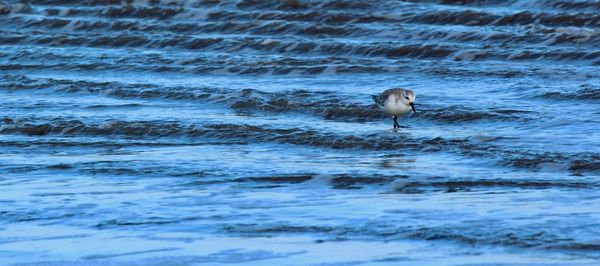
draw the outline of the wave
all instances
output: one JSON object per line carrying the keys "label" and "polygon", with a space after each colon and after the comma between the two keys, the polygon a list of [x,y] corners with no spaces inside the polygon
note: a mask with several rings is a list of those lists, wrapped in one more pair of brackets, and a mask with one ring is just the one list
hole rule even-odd
{"label": "wave", "polygon": [[558,99],[581,100],[600,100],[600,87],[596,87],[589,85],[583,85],[579,87],[581,88],[572,92],[561,92],[557,91],[551,92],[547,92],[538,96],[542,98],[554,99]]}
{"label": "wave", "polygon": [[[498,14],[482,10],[447,8],[436,9],[428,8],[410,9],[405,4],[381,2],[362,4],[352,1],[295,2],[277,1],[255,1],[219,4],[219,8],[201,12],[187,3],[115,5],[112,1],[83,1],[82,7],[67,1],[63,10],[48,7],[40,17],[26,16],[0,17],[2,23],[23,31],[23,36],[6,31],[0,43],[32,43],[57,46],[126,47],[165,48],[170,47],[195,50],[208,48],[224,51],[251,49],[289,54],[312,52],[341,55],[364,56],[383,55],[391,58],[404,57],[462,59],[461,53],[486,44],[496,46],[499,42],[512,47],[501,51],[478,48],[472,59],[517,59],[519,54],[528,54],[522,59],[539,59],[543,58],[576,59],[596,58],[598,54],[592,49],[581,51],[577,56],[570,51],[556,51],[547,54],[543,51],[531,51],[519,44],[538,44],[542,42],[549,45],[585,45],[589,48],[597,47],[600,42],[600,34],[594,27],[600,23],[600,15],[594,12],[569,13],[536,11],[524,11]],[[322,44],[323,40],[315,41],[309,40],[315,37],[374,37],[392,38],[413,41],[391,45],[385,41],[366,44],[356,44],[344,41]],[[375,12],[356,12],[356,6],[376,10],[387,8],[398,11],[400,15],[386,15]],[[197,38],[198,34],[217,33],[249,37],[242,39],[229,37]],[[525,26],[509,31],[492,28],[483,30],[472,26],[488,26]],[[31,3],[42,5],[61,5],[61,1],[35,1]],[[258,36],[275,38],[279,41],[265,43],[265,38],[250,38]],[[270,11],[265,9],[277,10],[282,6],[296,6],[291,10]],[[463,28],[436,27],[447,24],[468,26]],[[196,22],[188,22],[187,16],[201,20]],[[422,45],[426,41],[430,41],[438,45]],[[416,24],[396,28],[397,24]],[[561,6],[567,5],[559,1],[554,5]],[[470,47],[464,43],[478,43]],[[323,12],[332,9],[338,10],[334,12]],[[478,3],[484,5],[492,3]]]}
{"label": "wave", "polygon": [[469,107],[455,105],[457,106],[449,106],[441,108],[431,109],[426,109],[414,116],[425,119],[444,122],[453,123],[485,120],[490,121],[526,121],[532,119],[530,111],[506,109],[492,109],[479,111],[468,108]]}
{"label": "wave", "polygon": [[111,6],[104,10],[103,14],[109,17],[116,17],[120,18],[125,17],[155,18],[160,19],[166,19],[171,18],[176,15],[184,11],[184,9],[180,7],[178,8],[152,7],[143,7],[128,5],[122,6]]}
{"label": "wave", "polygon": [[[323,234],[327,238],[320,241],[333,241],[359,239],[375,239],[388,241],[410,239],[432,241],[451,241],[474,246],[499,246],[525,248],[531,248],[543,250],[552,249],[556,250],[587,251],[598,247],[591,243],[579,242],[562,232],[555,232],[533,227],[525,226],[517,231],[502,224],[491,221],[471,220],[465,222],[468,224],[456,225],[446,224],[437,226],[417,225],[407,225],[403,222],[389,223],[380,223],[373,219],[354,226],[342,225],[301,225],[290,223],[265,223],[255,224],[239,223],[222,225],[222,230],[228,234],[235,234],[247,236],[269,236],[279,234]],[[490,222],[494,223],[490,228]]]}
{"label": "wave", "polygon": [[492,0],[426,0],[422,1],[412,0],[401,0],[407,2],[420,2],[433,3],[443,5],[465,6],[488,7],[494,7],[498,6],[522,8],[527,7],[553,9],[578,10],[589,10],[591,11],[600,9],[600,2],[593,0],[545,0],[543,1],[535,0]]}
{"label": "wave", "polygon": [[[427,227],[419,228],[413,231],[407,232],[408,236],[413,239],[445,241],[453,241],[471,245],[483,245],[506,246],[524,248],[553,249],[560,249],[569,243],[575,244],[576,242],[572,239],[566,238],[560,234],[552,233],[536,228],[528,228],[528,230],[519,230],[522,232],[516,232],[511,228],[506,228],[500,225],[496,225],[500,228],[485,231],[465,225],[464,227]],[[479,225],[473,227],[481,227]]]}
{"label": "wave", "polygon": [[[400,68],[384,63],[390,63],[377,58],[396,59],[404,58],[429,59],[441,59],[457,61],[507,60],[518,61],[528,60],[561,61],[576,61],[593,63],[600,55],[599,51],[588,49],[573,49],[562,47],[540,49],[536,48],[518,49],[514,51],[501,50],[493,47],[478,49],[464,48],[457,44],[376,44],[329,42],[318,43],[309,41],[305,42],[282,41],[260,38],[226,39],[220,37],[212,38],[194,38],[180,37],[157,40],[149,39],[145,36],[126,35],[106,36],[91,38],[78,36],[54,35],[31,37],[8,34],[0,38],[0,44],[28,44],[49,45],[54,47],[75,46],[100,47],[130,47],[167,48],[171,47],[192,50],[213,51],[218,53],[223,51],[232,52],[250,50],[260,53],[268,53],[287,54],[291,56],[304,56],[311,55],[325,57],[325,59],[309,58],[296,59],[292,58],[279,58],[274,61],[241,62],[223,62],[203,55],[199,55],[207,64],[192,64],[198,73],[222,70],[232,73],[247,74],[286,74],[290,73],[321,74],[330,69],[334,69],[333,73],[371,73],[397,71]],[[4,69],[42,69],[53,68],[61,70],[70,69],[92,70],[97,69],[135,69],[161,72],[167,70],[180,71],[190,68],[185,59],[175,61],[171,59],[170,63],[150,60],[144,64],[124,61],[121,65],[108,62],[82,63],[73,62],[52,64],[47,63],[10,61],[0,65]],[[335,58],[341,58],[349,62],[340,65]],[[561,37],[552,37],[553,42],[568,42],[557,40]]]}
{"label": "wave", "polygon": [[[191,43],[199,33],[211,33],[267,35],[279,39],[288,39],[290,35],[303,36],[322,36],[359,37],[363,36],[396,37],[404,40],[449,42],[462,43],[475,41],[492,45],[501,42],[506,45],[515,46],[519,44],[537,44],[543,42],[549,45],[565,45],[574,44],[595,47],[600,41],[600,33],[592,27],[578,27],[574,25],[551,27],[536,23],[525,23],[525,27],[509,32],[491,29],[486,31],[471,28],[451,29],[441,26],[407,25],[401,30],[391,31],[385,27],[374,27],[363,24],[369,21],[383,24],[390,23],[401,23],[401,21],[387,17],[359,16],[353,13],[343,14],[332,14],[325,12],[310,12],[305,14],[270,13],[258,12],[251,14],[226,11],[216,11],[207,15],[209,19],[200,23],[193,23],[182,21],[163,22],[138,20],[115,20],[93,19],[77,17],[45,17],[41,19],[26,17],[16,17],[6,21],[7,25],[26,30],[34,30],[39,37],[41,29],[46,31],[45,42],[40,39],[40,43],[58,43],[62,38],[65,45],[85,44],[89,46],[105,45],[109,47],[120,47],[118,42],[124,42],[129,36],[137,41],[127,46],[160,47],[174,47],[199,49]],[[94,38],[86,38],[81,34],[65,34],[71,31],[89,33],[94,31]],[[246,38],[240,42],[252,42],[253,38]],[[63,33],[62,35],[46,35],[50,32]],[[105,38],[116,38],[121,40],[113,42]],[[295,42],[282,42],[289,47]],[[231,44],[231,36],[226,40]],[[324,21],[316,24],[315,21]]]}
{"label": "wave", "polygon": [[[285,1],[269,0],[265,1],[247,0],[243,0],[236,4],[236,7],[241,8],[264,9],[294,10],[303,9],[319,9],[342,10],[361,10],[370,9],[376,7],[374,3],[368,3],[343,0],[338,0],[318,1],[314,2],[310,1],[305,1],[291,0]],[[379,0],[374,2],[380,2]]]}
{"label": "wave", "polygon": [[5,15],[10,13],[14,14],[23,13],[29,13],[33,10],[32,8],[27,2],[23,1],[24,2],[15,3],[11,5],[3,2],[0,2],[0,15]]}
{"label": "wave", "polygon": [[[240,112],[301,113],[321,117],[328,120],[355,122],[364,122],[387,118],[376,104],[362,104],[350,102],[353,98],[346,98],[333,92],[297,90],[278,92],[266,92],[254,89],[231,90],[227,89],[206,87],[200,88],[176,87],[163,87],[151,84],[125,84],[114,82],[97,82],[62,80],[47,79],[35,80],[22,76],[5,75],[7,82],[3,87],[13,90],[32,89],[46,89],[50,88],[58,92],[75,93],[86,92],[94,94],[123,98],[162,99],[197,101],[219,104]],[[416,114],[412,114],[413,118],[445,123],[458,123],[480,121],[526,121],[532,119],[535,114],[530,111],[502,109],[474,110],[465,106],[442,106],[434,108],[422,106]]]}
{"label": "wave", "polygon": [[431,11],[424,14],[420,14],[403,21],[410,22],[415,22],[431,24],[451,24],[473,26],[493,25],[500,26],[539,24],[549,26],[577,26],[579,27],[593,25],[597,25],[600,21],[600,15],[592,13],[581,13],[577,14],[563,13],[554,14],[546,13],[536,13],[529,11],[523,11],[505,15],[500,15],[486,12],[469,10],[453,11],[448,11]]}
{"label": "wave", "polygon": [[469,139],[454,138],[450,139],[438,137],[434,138],[399,138],[395,135],[378,132],[360,136],[317,131],[313,129],[293,128],[273,128],[268,126],[227,124],[208,124],[200,125],[183,123],[175,121],[122,121],[116,120],[97,123],[89,123],[74,119],[70,120],[59,118],[22,118],[18,119],[3,117],[0,126],[0,134],[21,134],[33,136],[55,135],[66,136],[120,136],[126,139],[155,138],[197,138],[226,141],[238,143],[279,143],[339,149],[385,150],[446,151],[455,152],[469,157],[494,159],[505,165],[518,168],[537,170],[542,170],[549,165],[562,165],[563,170],[577,174],[584,172],[596,172],[600,170],[600,154],[594,153],[554,153],[548,152],[538,153],[526,150],[513,150]]}
{"label": "wave", "polygon": [[530,169],[535,170],[542,170],[546,167],[553,168],[561,168],[576,174],[582,172],[595,172],[600,171],[600,154],[591,152],[587,153],[569,154],[546,152],[538,153],[523,152],[516,154],[507,153],[505,157],[502,160],[505,165],[513,166],[513,167]]}
{"label": "wave", "polygon": [[562,180],[558,181],[554,180],[506,180],[502,179],[494,180],[477,179],[475,180],[454,180],[446,181],[418,182],[410,181],[395,183],[395,191],[401,193],[413,194],[418,193],[432,192],[433,191],[450,193],[455,192],[467,192],[475,190],[502,189],[566,189],[587,189],[596,188],[600,185],[581,181],[568,181]]}
{"label": "wave", "polygon": [[[405,3],[432,3],[440,5],[465,6],[490,7],[500,6],[521,8],[526,7],[557,9],[600,9],[600,4],[594,0],[579,0],[575,1],[567,0],[547,0],[543,1],[519,0],[510,0],[506,1],[498,0],[462,0],[458,1],[454,0],[403,0],[394,2],[378,0],[366,2],[343,0],[335,0],[313,1],[291,0],[282,1],[274,0],[267,0],[259,1],[255,0],[225,1],[202,0],[189,3],[189,1],[175,2],[152,1],[147,5],[158,6],[184,6],[203,7],[218,6],[222,8],[237,8],[243,10],[277,10],[286,11],[311,10],[319,10],[326,9],[339,11],[344,10],[352,11],[353,10],[376,10],[406,7]],[[29,3],[36,5],[42,5],[51,6],[55,5],[64,6],[104,6],[119,5],[123,4],[121,0],[83,0],[79,1],[73,0],[30,0]],[[133,2],[134,5],[139,5],[139,2]],[[132,1],[125,1],[129,3]]]}

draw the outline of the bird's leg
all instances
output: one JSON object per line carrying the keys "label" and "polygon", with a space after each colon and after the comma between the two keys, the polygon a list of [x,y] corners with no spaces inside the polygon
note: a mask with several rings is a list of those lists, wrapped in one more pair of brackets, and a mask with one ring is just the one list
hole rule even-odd
{"label": "bird's leg", "polygon": [[397,116],[393,116],[394,125],[394,129],[399,128],[400,128],[400,126],[397,121]]}

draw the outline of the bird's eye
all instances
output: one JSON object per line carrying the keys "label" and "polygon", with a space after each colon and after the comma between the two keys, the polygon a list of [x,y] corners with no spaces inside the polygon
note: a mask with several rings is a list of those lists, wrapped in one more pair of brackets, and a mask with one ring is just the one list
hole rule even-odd
{"label": "bird's eye", "polygon": [[404,98],[407,100],[409,100],[409,98],[407,97]]}

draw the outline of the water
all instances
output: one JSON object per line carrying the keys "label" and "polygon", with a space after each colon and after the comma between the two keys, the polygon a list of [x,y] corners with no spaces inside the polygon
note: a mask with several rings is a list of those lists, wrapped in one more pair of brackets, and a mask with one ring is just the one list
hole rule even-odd
{"label": "water", "polygon": [[[167,264],[330,265],[596,265],[600,263],[600,19],[600,4],[596,0],[504,1],[123,1],[73,1],[33,0],[27,5],[5,0],[0,6],[0,259],[1,265],[160,265]],[[370,96],[396,86],[415,90],[417,113],[399,119],[404,127],[394,133],[391,118],[379,113]]]}

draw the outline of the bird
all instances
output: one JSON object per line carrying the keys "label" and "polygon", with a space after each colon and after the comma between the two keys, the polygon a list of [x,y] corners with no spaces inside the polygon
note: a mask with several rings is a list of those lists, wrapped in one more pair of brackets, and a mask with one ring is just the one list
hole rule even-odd
{"label": "bird", "polygon": [[414,105],[415,97],[416,97],[415,93],[411,90],[399,88],[394,88],[383,91],[381,94],[372,96],[376,104],[382,108],[383,112],[389,115],[392,115],[394,124],[394,129],[401,128],[397,121],[398,116],[407,114],[411,110],[416,113],[416,110]]}

